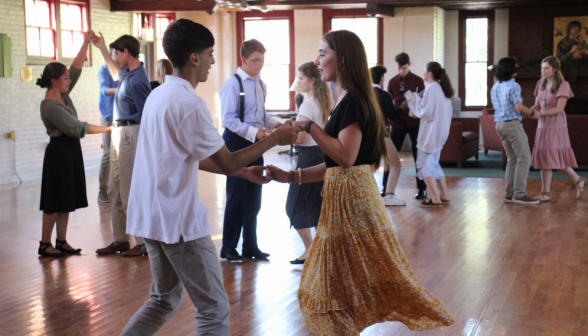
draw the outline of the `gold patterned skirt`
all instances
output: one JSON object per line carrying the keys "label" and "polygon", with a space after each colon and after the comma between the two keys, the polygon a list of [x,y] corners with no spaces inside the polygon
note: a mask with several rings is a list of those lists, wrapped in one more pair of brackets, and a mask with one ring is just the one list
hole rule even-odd
{"label": "gold patterned skirt", "polygon": [[400,321],[412,330],[425,330],[453,324],[454,320],[442,302],[421,286],[397,240],[370,166],[363,165],[345,169],[337,167],[327,169],[323,189],[323,203],[317,233],[303,269],[300,286],[297,296],[307,327],[313,332],[323,336],[357,335],[368,326],[385,321]]}

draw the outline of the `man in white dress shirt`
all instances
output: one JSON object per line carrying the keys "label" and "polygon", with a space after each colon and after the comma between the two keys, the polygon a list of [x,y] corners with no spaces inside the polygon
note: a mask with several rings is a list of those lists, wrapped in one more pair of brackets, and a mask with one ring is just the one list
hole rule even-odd
{"label": "man in white dress shirt", "polygon": [[[240,52],[242,65],[223,85],[220,93],[222,125],[225,129],[223,138],[228,149],[232,152],[246,148],[263,139],[269,134],[271,130],[281,125],[276,119],[271,117],[266,113],[264,104],[267,90],[260,76],[264,63],[264,55],[266,50],[261,42],[253,39],[242,43]],[[261,259],[266,259],[270,255],[259,250],[257,239],[257,216],[261,208],[262,186],[237,177],[228,177],[226,184],[226,204],[223,229],[223,243],[220,256],[229,260],[239,260],[243,257]],[[240,237],[243,230],[243,242],[242,257],[236,249]],[[257,160],[251,163],[252,166],[264,166],[263,157],[260,156]]]}
{"label": "man in white dress shirt", "polygon": [[264,167],[242,168],[276,145],[293,143],[297,136],[297,131],[288,123],[249,148],[233,153],[228,150],[212,122],[211,115],[203,99],[196,94],[195,89],[199,83],[207,80],[209,70],[214,62],[213,52],[214,38],[208,28],[188,20],[182,19],[177,21],[166,30],[163,40],[163,47],[174,67],[173,75],[166,77],[165,83],[149,96],[144,107],[129,201],[127,233],[144,238],[150,261],[153,279],[150,298],[134,315],[120,335],[152,335],[173,316],[179,305],[185,287],[196,308],[197,335],[229,335],[229,301],[223,285],[223,278],[216,251],[210,236],[212,229],[207,218],[207,209],[199,199],[198,188],[198,171],[202,170],[244,178],[255,183],[266,182],[263,172]]}

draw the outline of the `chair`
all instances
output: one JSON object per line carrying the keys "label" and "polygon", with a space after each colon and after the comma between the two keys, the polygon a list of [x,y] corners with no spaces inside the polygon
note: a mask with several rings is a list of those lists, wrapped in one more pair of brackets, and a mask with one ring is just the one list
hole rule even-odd
{"label": "chair", "polygon": [[473,118],[453,118],[451,124],[448,138],[440,154],[440,163],[457,163],[458,168],[461,168],[462,162],[474,156],[478,159],[479,145],[479,134],[480,120]]}
{"label": "chair", "polygon": [[502,151],[502,141],[495,128],[494,113],[495,110],[492,108],[484,108],[481,115],[479,117],[482,133],[484,152],[486,155],[489,150]]}

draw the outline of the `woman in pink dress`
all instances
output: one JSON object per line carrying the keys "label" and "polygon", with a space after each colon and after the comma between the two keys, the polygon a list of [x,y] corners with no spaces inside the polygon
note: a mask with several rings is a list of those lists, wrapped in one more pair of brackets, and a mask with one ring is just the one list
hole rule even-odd
{"label": "woman in pink dress", "polygon": [[585,178],[579,177],[572,168],[577,168],[577,163],[571,147],[567,126],[567,121],[564,109],[568,99],[574,97],[569,84],[564,78],[560,70],[560,62],[557,57],[549,56],[542,60],[541,70],[542,76],[535,88],[536,103],[531,109],[540,111],[540,113],[535,113],[535,117],[539,119],[532,156],[532,164],[535,169],[541,169],[542,183],[542,192],[533,199],[543,202],[551,202],[550,188],[552,177],[552,170],[556,169],[574,181],[577,189],[577,198],[581,197],[587,182]]}

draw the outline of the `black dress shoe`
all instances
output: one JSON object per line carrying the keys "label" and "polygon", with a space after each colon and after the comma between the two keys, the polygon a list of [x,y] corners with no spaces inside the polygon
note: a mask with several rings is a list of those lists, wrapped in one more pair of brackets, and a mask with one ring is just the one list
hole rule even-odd
{"label": "black dress shoe", "polygon": [[242,256],[238,253],[236,249],[232,248],[233,249],[226,248],[222,247],[224,248],[221,248],[220,257],[228,260],[242,260]]}
{"label": "black dress shoe", "polygon": [[415,199],[426,199],[427,197],[427,195],[426,190],[419,190],[415,197]]}
{"label": "black dress shoe", "polygon": [[254,249],[243,248],[242,251],[242,256],[245,258],[263,259],[267,259],[270,255],[269,253],[265,253],[259,250],[260,249],[252,250]]}
{"label": "black dress shoe", "polygon": [[300,261],[297,257],[297,259],[290,261],[290,264],[297,265],[303,264],[305,263],[305,259],[301,260]]}

